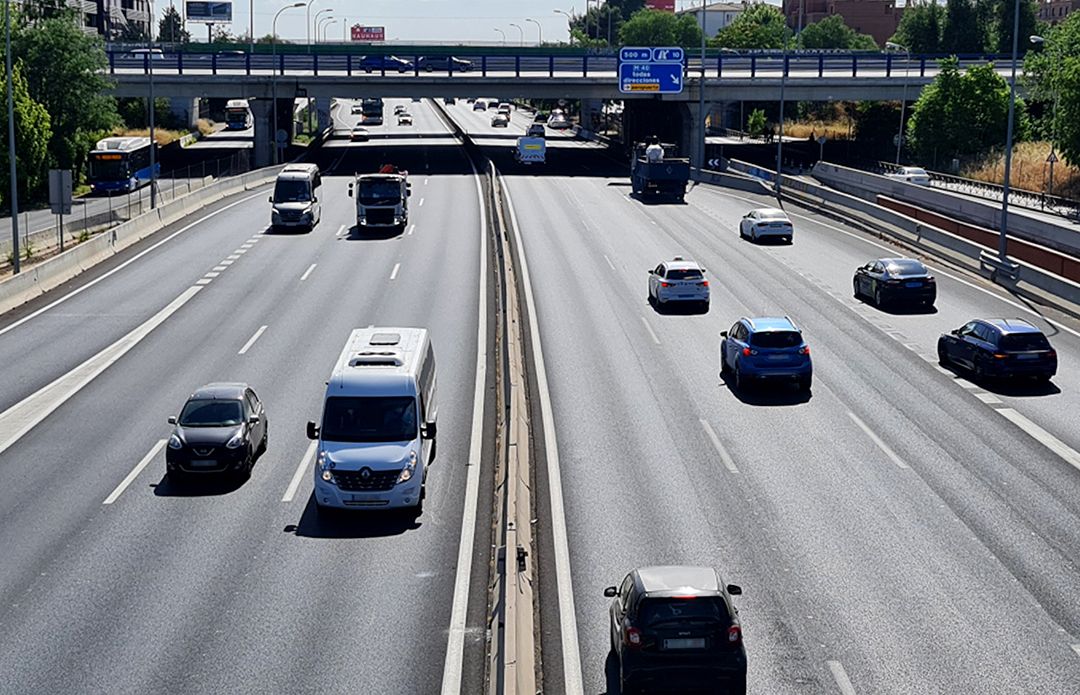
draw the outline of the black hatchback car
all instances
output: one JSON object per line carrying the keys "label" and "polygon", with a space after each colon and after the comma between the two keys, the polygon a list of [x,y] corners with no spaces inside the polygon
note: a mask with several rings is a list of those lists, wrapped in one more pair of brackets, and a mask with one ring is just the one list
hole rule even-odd
{"label": "black hatchback car", "polygon": [[853,280],[854,293],[856,297],[870,298],[879,307],[888,304],[902,302],[932,306],[936,299],[936,280],[919,260],[904,258],[884,258],[869,262],[856,270]]}
{"label": "black hatchback car", "polygon": [[471,61],[451,56],[423,56],[418,59],[417,65],[419,69],[429,72],[437,70],[442,71],[465,72],[469,71],[472,67]]}
{"label": "black hatchback car", "polygon": [[990,378],[1031,377],[1046,382],[1055,375],[1057,370],[1057,355],[1044,334],[1029,322],[1015,318],[1011,319],[975,319],[939,338],[937,349],[939,361],[943,366],[954,365],[972,372],[977,379]]}
{"label": "black hatchback car", "polygon": [[178,416],[169,417],[169,423],[176,425],[166,447],[167,474],[174,479],[180,479],[196,474],[216,473],[244,476],[249,474],[257,458],[266,450],[268,423],[263,405],[251,388],[244,383],[211,383],[196,390],[188,399]]}
{"label": "black hatchback car", "polygon": [[610,631],[612,652],[617,658],[622,693],[634,693],[646,688],[662,690],[671,689],[681,693],[699,690],[711,693],[724,692],[733,695],[745,695],[747,663],[741,627],[730,596],[742,594],[740,586],[723,584],[718,572],[711,568],[676,566],[654,566],[632,570],[619,585],[605,588],[604,595],[615,599],[610,606]]}

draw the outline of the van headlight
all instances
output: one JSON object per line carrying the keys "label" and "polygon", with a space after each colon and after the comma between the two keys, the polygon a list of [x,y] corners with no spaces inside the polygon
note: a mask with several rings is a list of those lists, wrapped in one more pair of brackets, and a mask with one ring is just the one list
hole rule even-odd
{"label": "van headlight", "polygon": [[331,484],[336,484],[336,482],[332,471],[333,467],[333,463],[326,455],[325,451],[319,451],[316,462],[316,466],[319,471],[319,477],[324,481]]}
{"label": "van headlight", "polygon": [[397,484],[403,483],[408,481],[414,476],[417,460],[417,456],[415,451],[410,451],[408,461],[402,470],[397,481]]}

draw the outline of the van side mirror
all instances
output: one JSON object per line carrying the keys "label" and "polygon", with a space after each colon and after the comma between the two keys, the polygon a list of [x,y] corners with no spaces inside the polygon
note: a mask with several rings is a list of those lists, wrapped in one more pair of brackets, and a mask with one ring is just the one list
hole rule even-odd
{"label": "van side mirror", "polygon": [[614,586],[609,586],[604,589],[604,596],[609,598],[613,598],[618,596],[618,589]]}
{"label": "van side mirror", "polygon": [[308,421],[306,429],[308,438],[314,440],[318,440],[320,433],[320,428],[312,421]]}
{"label": "van side mirror", "polygon": [[421,436],[425,439],[435,439],[437,431],[436,422],[432,421],[424,424],[421,429]]}
{"label": "van side mirror", "polygon": [[175,425],[177,424],[177,416],[169,416],[167,420],[168,424]]}
{"label": "van side mirror", "polygon": [[726,588],[729,595],[742,595],[742,590],[740,586],[732,584],[728,584]]}

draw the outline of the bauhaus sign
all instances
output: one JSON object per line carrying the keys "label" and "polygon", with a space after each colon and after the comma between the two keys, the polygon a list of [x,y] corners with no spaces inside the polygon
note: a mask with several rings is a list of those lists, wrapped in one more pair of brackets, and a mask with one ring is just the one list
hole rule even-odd
{"label": "bauhaus sign", "polygon": [[363,26],[358,24],[351,27],[351,37],[353,41],[374,42],[380,42],[385,40],[385,28],[382,26]]}

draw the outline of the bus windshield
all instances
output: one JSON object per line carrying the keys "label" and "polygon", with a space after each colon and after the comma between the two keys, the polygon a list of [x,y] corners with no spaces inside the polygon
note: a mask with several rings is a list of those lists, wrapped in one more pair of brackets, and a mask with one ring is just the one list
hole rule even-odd
{"label": "bus windshield", "polygon": [[129,178],[128,165],[122,156],[114,155],[106,155],[102,157],[92,155],[89,159],[89,177],[91,181],[110,181],[123,180]]}
{"label": "bus windshield", "polygon": [[360,202],[367,205],[386,204],[395,204],[401,200],[401,187],[400,183],[393,181],[361,181],[359,188],[359,198]]}

